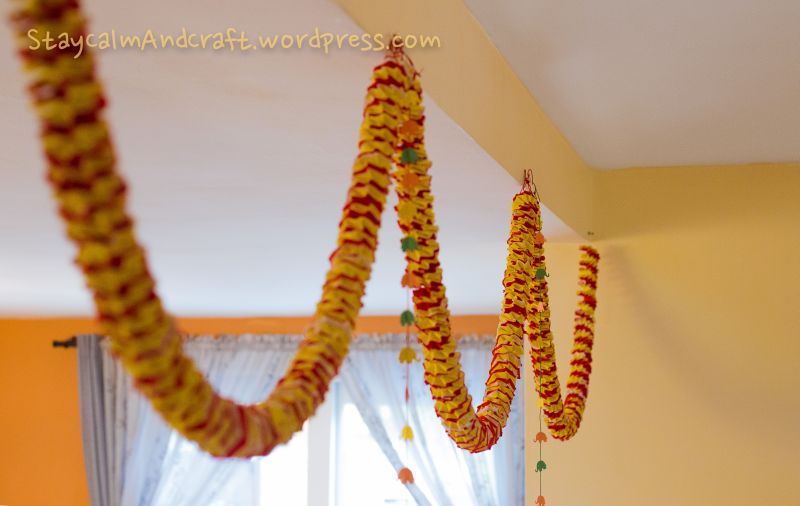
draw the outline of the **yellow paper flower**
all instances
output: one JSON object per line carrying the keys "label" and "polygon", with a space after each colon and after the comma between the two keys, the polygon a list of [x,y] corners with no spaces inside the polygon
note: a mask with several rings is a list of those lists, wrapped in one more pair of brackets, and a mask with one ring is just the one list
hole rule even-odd
{"label": "yellow paper flower", "polygon": [[404,347],[399,354],[399,363],[407,363],[409,364],[417,360],[417,356],[416,352],[413,348],[409,347]]}

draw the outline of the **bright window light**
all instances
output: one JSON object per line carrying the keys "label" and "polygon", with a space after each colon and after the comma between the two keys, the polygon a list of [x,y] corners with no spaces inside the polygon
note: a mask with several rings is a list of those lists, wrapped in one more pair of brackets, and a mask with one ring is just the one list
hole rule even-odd
{"label": "bright window light", "polygon": [[[411,506],[415,504],[408,490],[397,478],[397,474],[370,433],[355,405],[347,400],[345,395],[341,395],[336,424],[336,466],[332,473],[336,483],[336,506],[376,505]],[[342,388],[339,393],[345,394]]]}
{"label": "bright window light", "polygon": [[261,458],[258,466],[259,472],[259,506],[308,506],[308,467],[309,463],[308,442],[308,423],[306,423],[302,431],[294,435],[287,444],[276,447],[267,457]]}

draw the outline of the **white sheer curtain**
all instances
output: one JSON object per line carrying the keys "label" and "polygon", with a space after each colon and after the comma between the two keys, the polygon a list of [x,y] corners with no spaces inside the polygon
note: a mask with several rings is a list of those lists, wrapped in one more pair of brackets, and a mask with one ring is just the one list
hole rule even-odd
{"label": "white sheer curtain", "polygon": [[[211,457],[171,430],[143,397],[134,390],[129,377],[96,336],[80,336],[78,347],[84,358],[81,362],[81,387],[82,423],[90,488],[99,492],[92,495],[93,506],[212,506],[223,497],[225,506],[251,506],[258,503],[257,460],[222,460]],[[222,394],[241,402],[250,403],[262,400],[282,376],[297,348],[300,336],[247,336],[199,337],[186,340],[184,348]],[[89,392],[91,360],[96,354],[84,349],[93,346],[100,347],[103,389],[101,397]],[[96,467],[105,463],[109,472],[98,474]],[[97,437],[105,437],[105,444],[96,444]],[[101,463],[93,467],[89,462]]]}
{"label": "white sheer curtain", "polygon": [[[81,411],[86,465],[93,506],[250,506],[258,504],[259,460],[224,460],[212,458],[171,430],[133,388],[129,377],[97,336],[80,336],[78,341],[80,373]],[[500,443],[491,451],[473,456],[453,446],[434,413],[429,390],[423,382],[420,362],[414,363],[411,370],[413,444],[408,455],[399,435],[404,422],[404,366],[398,362],[398,352],[404,345],[404,336],[393,335],[355,337],[347,360],[340,373],[343,387],[357,407],[368,428],[393,468],[410,467],[417,483],[407,488],[419,506],[519,506],[524,499],[521,402],[514,401],[510,422]],[[269,335],[265,336],[197,337],[185,340],[185,349],[222,394],[246,404],[262,400],[285,372],[302,336]],[[459,345],[468,385],[477,403],[481,399],[494,339],[462,338]]]}
{"label": "white sheer curtain", "polygon": [[[219,338],[208,337],[189,339],[186,349],[221,394],[243,403],[258,403],[265,398],[285,372],[299,342],[299,336],[271,336],[266,340],[261,336],[230,336]],[[152,504],[156,506],[180,506],[213,505],[217,497],[225,498],[224,506],[251,506],[258,503],[258,479],[257,460],[215,459],[199,449],[196,445],[174,434],[162,464],[162,476]]]}
{"label": "white sheer curtain", "polygon": [[[432,504],[439,506],[520,506],[524,504],[524,428],[521,395],[515,397],[509,422],[500,441],[492,450],[478,454],[471,454],[459,449],[450,441],[435,414],[429,388],[424,384],[421,362],[416,362],[411,365],[410,386],[412,402],[409,416],[414,438],[408,449],[400,434],[405,421],[404,385],[405,365],[398,362],[398,353],[405,344],[405,336],[389,335],[357,339],[340,374],[342,383],[377,441],[396,469],[406,466],[412,471],[417,486]],[[481,401],[489,368],[494,337],[468,337],[460,339],[458,346],[468,387],[476,404]],[[421,359],[419,347],[414,343],[417,353]]]}

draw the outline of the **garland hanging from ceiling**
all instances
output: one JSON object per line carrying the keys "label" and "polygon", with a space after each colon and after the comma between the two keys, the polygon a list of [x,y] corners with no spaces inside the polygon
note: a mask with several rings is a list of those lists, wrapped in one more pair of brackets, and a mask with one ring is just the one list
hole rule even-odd
{"label": "garland hanging from ceiling", "polygon": [[546,283],[539,275],[545,265],[540,243],[534,243],[542,228],[538,200],[529,187],[514,196],[502,312],[484,399],[476,411],[467,390],[452,334],[438,253],[428,162],[424,145],[424,116],[419,79],[411,61],[400,51],[390,52],[383,63],[375,67],[367,93],[356,156],[337,241],[313,319],[285,375],[264,402],[242,406],[219,395],[183,351],[179,334],[156,293],[143,250],[135,238],[133,223],[126,210],[126,185],[116,169],[115,154],[103,112],[106,103],[90,51],[76,58],[67,50],[29,49],[26,33],[32,28],[78,37],[87,31],[77,0],[30,0],[19,3],[12,17],[17,35],[18,47],[30,79],[29,89],[41,126],[41,140],[48,165],[48,174],[67,233],[78,249],[76,263],[81,267],[113,352],[133,377],[135,385],[169,424],[211,454],[223,457],[245,457],[268,454],[276,445],[287,442],[320,405],[346,354],[374,259],[381,218],[391,180],[396,180],[398,223],[404,235],[401,244],[407,260],[406,281],[413,292],[414,316],[423,352],[425,379],[431,389],[436,411],[452,440],[460,447],[476,453],[490,448],[500,437],[508,416],[520,368],[526,320],[530,340],[545,359],[534,359],[535,373],[546,394],[545,414],[555,437],[566,439],[577,430],[585,400],[591,354],[591,337],[597,253],[585,247],[589,260],[582,262],[581,325],[576,327],[576,351],[566,402],[562,404],[552,351]]}

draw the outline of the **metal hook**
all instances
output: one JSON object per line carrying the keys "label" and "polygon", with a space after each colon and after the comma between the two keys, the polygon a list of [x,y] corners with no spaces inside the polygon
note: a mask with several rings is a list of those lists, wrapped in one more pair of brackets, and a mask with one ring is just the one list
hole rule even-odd
{"label": "metal hook", "polygon": [[522,191],[527,191],[532,193],[538,201],[539,199],[538,189],[533,181],[533,174],[532,169],[525,169],[523,172],[524,179],[523,177]]}
{"label": "metal hook", "polygon": [[390,38],[390,42],[386,50],[386,58],[393,59],[408,69],[413,70],[413,78],[421,74],[416,68],[413,61],[405,51],[403,44],[395,44],[394,40],[399,35],[395,33]]}
{"label": "metal hook", "polygon": [[395,33],[390,36],[390,42],[386,50],[387,55],[391,56],[400,57],[405,53],[402,45],[395,44],[395,38],[399,35]]}

